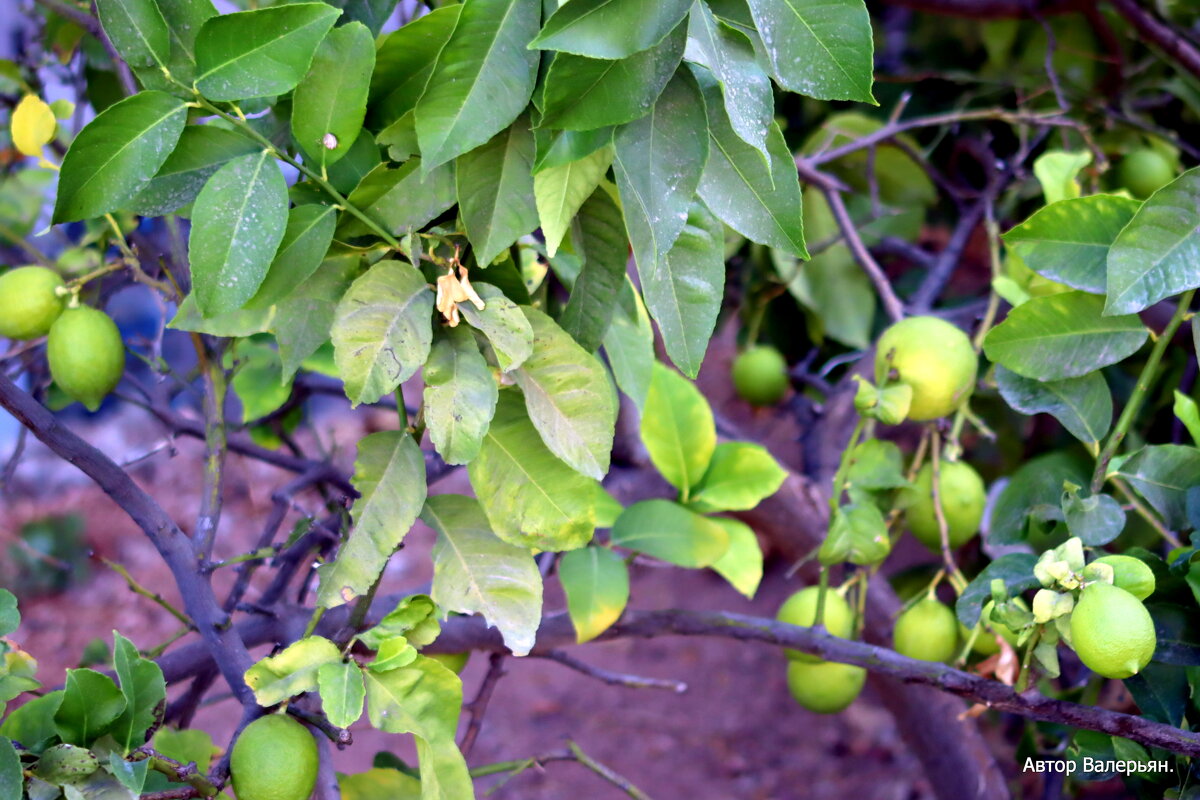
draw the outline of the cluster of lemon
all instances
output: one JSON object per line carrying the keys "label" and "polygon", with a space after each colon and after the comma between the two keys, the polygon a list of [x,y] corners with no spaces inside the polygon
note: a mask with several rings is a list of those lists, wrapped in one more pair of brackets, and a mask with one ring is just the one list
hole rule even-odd
{"label": "cluster of lemon", "polygon": [[118,328],[108,314],[93,308],[75,304],[74,295],[55,271],[42,267],[26,265],[0,274],[0,336],[16,340],[33,340],[48,335],[47,356],[52,377],[59,389],[94,412],[105,397],[119,382],[125,368],[125,352]]}

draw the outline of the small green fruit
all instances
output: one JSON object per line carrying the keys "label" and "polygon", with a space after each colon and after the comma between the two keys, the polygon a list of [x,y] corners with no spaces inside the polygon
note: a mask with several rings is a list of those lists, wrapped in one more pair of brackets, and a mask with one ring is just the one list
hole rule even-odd
{"label": "small green fruit", "polygon": [[888,328],[878,340],[876,358],[876,383],[881,386],[893,380],[911,386],[912,399],[907,418],[917,421],[931,420],[945,416],[955,411],[967,400],[974,388],[978,359],[969,339],[958,327],[936,317],[920,316],[904,319]]}
{"label": "small green fruit", "polygon": [[1124,679],[1137,674],[1150,662],[1156,647],[1156,634],[1150,614],[1140,600],[1126,590],[1107,583],[1093,583],[1084,587],[1070,618],[1071,644],[1084,664],[1099,675],[1115,679]]}
{"label": "small green fruit", "polygon": [[318,764],[318,751],[312,736],[302,724],[282,714],[272,714],[260,718],[248,725],[236,742],[231,755],[230,768],[234,790],[238,800],[308,800],[315,786]]}
{"label": "small green fruit", "polygon": [[785,360],[778,350],[769,346],[755,346],[741,353],[734,361],[731,373],[735,388],[739,396],[753,405],[764,406],[776,404],[783,398],[788,387],[787,365]]}
{"label": "small green fruit", "polygon": [[1175,169],[1168,159],[1161,153],[1151,148],[1141,148],[1130,153],[1122,159],[1118,168],[1118,182],[1136,197],[1143,199],[1153,194],[1175,178]]}
{"label": "small green fruit", "polygon": [[1093,564],[1100,563],[1109,565],[1112,569],[1114,577],[1113,584],[1118,587],[1127,591],[1139,600],[1144,600],[1156,590],[1156,581],[1154,573],[1145,562],[1135,557],[1122,555],[1108,555],[1094,560]]}
{"label": "small green fruit", "polygon": [[64,308],[64,299],[55,292],[65,284],[56,272],[42,267],[30,266],[13,269],[0,275],[0,337],[21,340],[27,340],[45,336]]}
{"label": "small green fruit", "polygon": [[[778,611],[777,618],[780,622],[806,627],[814,625],[820,588],[812,585],[795,593],[785,601]],[[853,613],[849,605],[842,596],[832,589],[827,589],[825,593],[824,626],[831,635],[841,638],[850,638],[853,628]],[[784,651],[790,659],[811,663],[818,663],[822,661],[819,657],[796,650],[788,649]]]}
{"label": "small green fruit", "polygon": [[114,389],[121,379],[125,365],[125,352],[119,330],[111,318],[105,313],[89,307],[82,306],[64,311],[51,327],[47,347],[47,353],[51,374],[59,388],[69,396],[82,403],[91,411],[95,411],[108,393]]}
{"label": "small green fruit", "polygon": [[[949,462],[942,460],[939,465],[939,493],[943,512],[947,525],[948,541],[951,548],[958,548],[978,532],[986,503],[986,490],[983,480],[973,468],[964,462]],[[905,491],[905,518],[909,528],[917,539],[936,552],[941,552],[941,538],[933,495],[933,473],[931,463],[926,463],[918,472],[912,488]]]}
{"label": "small green fruit", "polygon": [[442,654],[429,654],[428,657],[440,663],[444,666],[457,674],[461,674],[467,663],[470,655],[469,651],[460,653]]}
{"label": "small green fruit", "polygon": [[911,658],[937,662],[947,662],[955,656],[958,643],[959,625],[953,611],[949,607],[931,597],[920,601],[902,614],[896,621],[893,634],[895,650]]}
{"label": "small green fruit", "polygon": [[841,712],[861,693],[867,673],[862,667],[835,662],[808,663],[792,660],[788,665],[787,682],[791,694],[800,705],[814,712],[826,714]]}

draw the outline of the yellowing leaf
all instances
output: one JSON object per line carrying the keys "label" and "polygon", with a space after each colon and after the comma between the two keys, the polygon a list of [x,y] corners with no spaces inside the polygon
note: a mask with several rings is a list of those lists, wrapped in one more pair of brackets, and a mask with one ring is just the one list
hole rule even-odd
{"label": "yellowing leaf", "polygon": [[25,96],[14,110],[11,121],[12,138],[15,146],[22,155],[40,157],[44,146],[53,138],[57,123],[52,108],[36,95],[31,94]]}

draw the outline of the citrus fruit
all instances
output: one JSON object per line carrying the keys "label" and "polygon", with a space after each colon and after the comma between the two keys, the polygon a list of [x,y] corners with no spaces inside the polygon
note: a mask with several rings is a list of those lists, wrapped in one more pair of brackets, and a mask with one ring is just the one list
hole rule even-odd
{"label": "citrus fruit", "polygon": [[104,398],[120,381],[125,365],[125,353],[119,330],[111,318],[103,312],[86,306],[65,310],[51,327],[47,347],[49,367],[55,382],[66,394],[92,411],[96,410]]}
{"label": "citrus fruit", "polygon": [[1117,176],[1120,184],[1137,198],[1146,198],[1175,178],[1175,170],[1167,157],[1154,149],[1143,148],[1133,151],[1124,157],[1118,167]]}
{"label": "citrus fruit", "polygon": [[[971,538],[979,529],[986,502],[986,490],[983,480],[973,468],[964,462],[941,461],[939,465],[939,494],[943,512],[947,525],[948,540],[951,548],[959,547]],[[933,473],[931,463],[926,463],[918,472],[911,489],[905,490],[905,517],[909,528],[917,539],[934,551],[941,551],[941,538],[933,495]]]}
{"label": "citrus fruit", "polygon": [[812,711],[820,713],[837,713],[847,708],[860,693],[865,682],[866,672],[862,667],[835,662],[825,662],[811,663],[792,661],[788,663],[787,680],[790,693],[799,704]]}
{"label": "citrus fruit", "polygon": [[786,361],[778,350],[769,346],[755,346],[741,353],[734,361],[731,372],[734,385],[739,397],[754,405],[759,406],[772,405],[779,402],[785,394],[788,386],[787,368]]}
{"label": "citrus fruit", "polygon": [[894,324],[883,333],[878,342],[875,367],[877,384],[882,385],[892,380],[909,385],[912,390],[912,399],[907,418],[918,421],[932,420],[950,414],[959,408],[972,393],[977,369],[977,356],[967,336],[957,327],[936,317],[919,316],[908,318]]}
{"label": "citrus fruit", "polygon": [[437,661],[450,670],[460,675],[468,660],[470,652],[461,652],[463,653],[439,654],[429,654],[429,658]]}
{"label": "citrus fruit", "polygon": [[[795,593],[785,601],[778,611],[777,618],[780,622],[802,626],[812,626],[815,620],[818,596],[820,588],[812,585]],[[824,626],[829,633],[840,638],[849,638],[853,628],[853,613],[848,604],[842,596],[832,589],[827,589],[825,593]],[[784,650],[790,659],[811,663],[821,662],[819,657],[796,650]]]}
{"label": "citrus fruit", "polygon": [[1134,595],[1139,600],[1144,600],[1154,592],[1156,587],[1156,581],[1153,571],[1145,562],[1135,557],[1123,555],[1108,555],[1096,559],[1091,564],[1107,564],[1113,569],[1113,585],[1123,589]]}
{"label": "citrus fruit", "polygon": [[56,290],[64,285],[62,279],[53,271],[42,267],[31,266],[17,268],[0,275],[0,337],[23,340],[38,338],[45,335],[64,309],[64,298],[57,296]]}
{"label": "citrus fruit", "polygon": [[308,800],[315,786],[318,764],[318,753],[316,744],[308,730],[300,723],[283,714],[270,714],[256,720],[247,726],[235,743],[231,756],[230,768],[234,790],[238,800]]}
{"label": "citrus fruit", "polygon": [[[982,622],[976,624],[975,630],[978,632],[971,646],[973,652],[982,656],[989,656],[997,654],[1000,649],[994,634],[999,634],[1002,638],[1015,648],[1018,640],[1017,634],[1003,624],[991,623],[991,629],[984,627]],[[973,633],[960,623],[959,628],[959,636],[964,641],[968,640]]]}
{"label": "citrus fruit", "polygon": [[1153,622],[1144,605],[1131,593],[1114,585],[1103,583],[1093,583],[1084,587],[1070,618],[1071,644],[1083,663],[1096,673],[1108,678],[1123,679],[1138,673],[1149,663],[1156,647],[1156,637]]}
{"label": "citrus fruit", "polygon": [[900,615],[895,624],[893,632],[895,651],[911,658],[937,662],[949,661],[956,653],[959,629],[957,620],[952,609],[932,597],[922,600]]}

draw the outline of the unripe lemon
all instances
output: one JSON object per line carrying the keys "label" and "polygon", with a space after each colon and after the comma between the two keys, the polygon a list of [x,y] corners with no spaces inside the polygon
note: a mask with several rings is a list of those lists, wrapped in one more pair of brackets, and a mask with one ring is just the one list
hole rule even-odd
{"label": "unripe lemon", "polygon": [[958,642],[959,625],[953,611],[947,606],[933,598],[926,598],[905,611],[896,621],[893,633],[895,650],[900,653],[911,658],[937,662],[947,662],[955,656]]}
{"label": "unripe lemon", "polygon": [[1122,555],[1108,555],[1097,559],[1091,563],[1107,564],[1112,568],[1114,576],[1113,585],[1127,591],[1139,600],[1144,600],[1154,592],[1156,587],[1156,580],[1153,572],[1147,564],[1138,558]]}
{"label": "unripe lemon", "polygon": [[883,385],[891,379],[911,386],[912,399],[907,418],[917,421],[931,420],[945,416],[957,410],[972,393],[976,377],[977,356],[967,336],[957,327],[936,317],[920,316],[904,319],[888,328],[879,339],[876,356],[876,384]]}
{"label": "unripe lemon", "polygon": [[238,800],[308,800],[314,788],[318,766],[318,751],[312,736],[302,724],[282,714],[272,714],[260,718],[248,725],[236,742],[231,755],[230,768],[234,790]]}
{"label": "unripe lemon", "polygon": [[29,266],[11,270],[0,275],[0,337],[21,340],[34,339],[45,335],[62,312],[65,299],[56,295],[56,290],[64,285],[63,280],[52,270],[36,266]]}
{"label": "unripe lemon", "polygon": [[740,397],[753,405],[760,406],[772,405],[779,402],[785,394],[788,386],[787,368],[786,361],[778,350],[769,346],[755,346],[741,353],[734,361],[731,372],[735,388]]}
{"label": "unripe lemon", "polygon": [[[820,591],[819,587],[813,586],[798,591],[788,598],[778,611],[777,618],[780,622],[801,626],[812,626],[815,620],[818,597]],[[823,618],[824,626],[829,633],[840,638],[850,638],[853,628],[853,613],[848,604],[842,596],[832,589],[827,589],[825,593],[825,604]],[[811,663],[822,662],[819,657],[788,648],[785,652],[790,659]]]}
{"label": "unripe lemon", "polygon": [[47,353],[50,370],[55,382],[62,391],[92,411],[96,410],[104,398],[119,383],[125,367],[125,353],[119,330],[111,318],[103,312],[86,306],[65,310],[51,327],[47,347]]}
{"label": "unripe lemon", "polygon": [[1144,199],[1174,179],[1175,171],[1172,165],[1164,155],[1153,149],[1143,148],[1130,153],[1122,159],[1118,168],[1118,181],[1136,197]]}
{"label": "unripe lemon", "polygon": [[1131,593],[1114,585],[1103,583],[1093,583],[1084,587],[1070,618],[1071,644],[1083,663],[1096,673],[1108,678],[1123,679],[1138,673],[1150,662],[1156,648],[1156,637],[1153,622],[1145,606]]}
{"label": "unripe lemon", "polygon": [[429,658],[437,661],[450,670],[457,674],[461,674],[467,663],[470,653],[468,652],[444,654],[429,654]]}
{"label": "unripe lemon", "polygon": [[[947,526],[948,540],[951,548],[959,547],[978,532],[986,502],[986,490],[983,480],[971,466],[961,461],[953,462],[941,461],[939,465],[939,495]],[[917,539],[934,551],[940,551],[941,539],[933,495],[933,473],[931,463],[926,463],[918,472],[912,488],[905,491],[906,502],[905,517],[909,528]]]}
{"label": "unripe lemon", "polygon": [[788,663],[787,682],[791,694],[800,705],[812,711],[826,714],[840,712],[850,705],[862,690],[866,676],[866,670],[857,666],[835,662],[809,663],[793,661]]}
{"label": "unripe lemon", "polygon": [[[992,623],[990,632],[980,621],[974,629],[978,632],[971,646],[973,652],[982,656],[988,656],[995,655],[1000,651],[1000,647],[995,638],[995,634],[999,634],[1002,638],[1015,648],[1018,640],[1018,635],[1006,626],[998,623]],[[959,628],[959,637],[964,641],[968,640],[973,633],[960,623]]]}

